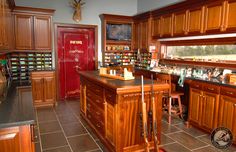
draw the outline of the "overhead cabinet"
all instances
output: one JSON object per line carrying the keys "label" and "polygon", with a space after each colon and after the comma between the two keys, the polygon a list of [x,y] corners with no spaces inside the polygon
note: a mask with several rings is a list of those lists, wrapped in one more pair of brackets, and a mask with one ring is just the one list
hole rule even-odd
{"label": "overhead cabinet", "polygon": [[52,35],[51,28],[51,24],[52,14],[55,10],[40,10],[40,12],[37,8],[36,11],[30,10],[29,12],[28,10],[24,8],[23,12],[21,8],[16,7],[14,11],[14,17],[15,37],[15,49],[18,50],[40,50],[49,51],[52,49],[52,45],[51,36]]}
{"label": "overhead cabinet", "polygon": [[12,26],[11,15],[11,11],[8,4],[7,0],[1,0],[0,3],[0,50],[7,50],[11,49],[12,35],[11,36],[12,32],[11,34]]}
{"label": "overhead cabinet", "polygon": [[[152,38],[164,38],[168,37],[187,36],[195,35],[214,34],[219,34],[223,33],[236,32],[236,21],[234,16],[236,13],[236,0],[228,0],[222,1],[224,0],[210,1],[200,1],[195,2],[191,2],[191,8],[189,2],[184,2],[180,4],[173,5],[173,9],[172,7],[166,8],[162,13],[161,10],[152,12],[153,19],[152,24]],[[181,5],[178,7],[176,6]]]}

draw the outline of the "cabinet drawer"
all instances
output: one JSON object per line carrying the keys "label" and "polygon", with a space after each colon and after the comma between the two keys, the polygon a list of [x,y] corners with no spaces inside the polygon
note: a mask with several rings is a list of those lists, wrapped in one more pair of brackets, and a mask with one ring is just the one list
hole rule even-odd
{"label": "cabinet drawer", "polygon": [[222,95],[224,95],[232,97],[236,97],[236,88],[225,87],[221,87],[221,90],[220,91]]}
{"label": "cabinet drawer", "polygon": [[93,116],[95,118],[99,121],[103,123],[104,123],[104,112],[102,110],[92,103],[91,102],[90,100],[87,100],[87,111],[91,113]]}
{"label": "cabinet drawer", "polygon": [[90,99],[93,103],[94,104],[103,110],[104,110],[104,102],[103,98],[102,98],[91,91],[89,90],[87,90],[87,95],[88,99]]}
{"label": "cabinet drawer", "polygon": [[89,120],[93,125],[95,129],[103,135],[105,134],[105,129],[104,131],[105,127],[104,123],[100,122],[94,118],[92,114],[88,111],[87,113],[87,117]]}
{"label": "cabinet drawer", "polygon": [[190,83],[190,85],[192,88],[201,89],[202,89],[202,83],[201,83],[198,81],[194,81]]}
{"label": "cabinet drawer", "polygon": [[103,88],[97,85],[90,83],[92,82],[87,81],[86,87],[87,85],[87,90],[89,90],[98,96],[101,96],[99,97],[103,98]]}
{"label": "cabinet drawer", "polygon": [[105,90],[105,97],[106,101],[113,103],[117,102],[116,101],[116,94],[108,90]]}
{"label": "cabinet drawer", "polygon": [[220,92],[220,87],[215,85],[210,84],[207,84],[203,85],[203,90],[208,92],[215,93],[219,94]]}

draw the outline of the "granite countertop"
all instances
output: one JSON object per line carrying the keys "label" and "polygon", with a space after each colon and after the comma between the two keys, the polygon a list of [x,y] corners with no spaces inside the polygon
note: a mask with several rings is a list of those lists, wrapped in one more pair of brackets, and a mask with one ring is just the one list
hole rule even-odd
{"label": "granite countertop", "polygon": [[33,104],[32,97],[28,97],[22,101],[20,97],[19,99],[18,89],[20,88],[29,87],[32,85],[27,81],[23,82],[11,82],[9,86],[10,87],[4,88],[7,89],[7,94],[5,98],[0,105],[0,129],[3,128],[18,126],[22,125],[26,125],[35,124],[35,113]]}
{"label": "granite countertop", "polygon": [[[192,77],[185,77],[186,80],[196,80],[209,83],[221,85],[231,87],[236,88],[236,84],[229,83],[228,81],[219,79],[217,78],[213,78],[207,79],[195,77],[191,76]],[[140,69],[141,70],[152,71],[150,72],[161,73],[167,73],[165,72],[161,72],[163,71],[159,72],[150,70],[142,69]],[[170,74],[173,75],[179,76],[180,75],[174,74]],[[135,70],[140,70],[138,69]]]}

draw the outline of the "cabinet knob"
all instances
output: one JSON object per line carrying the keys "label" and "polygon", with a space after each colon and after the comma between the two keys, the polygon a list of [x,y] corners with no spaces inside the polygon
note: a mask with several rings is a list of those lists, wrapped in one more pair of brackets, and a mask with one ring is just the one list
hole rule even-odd
{"label": "cabinet knob", "polygon": [[101,115],[101,113],[96,111],[97,116],[98,115]]}
{"label": "cabinet knob", "polygon": [[98,103],[100,103],[100,100],[96,99],[95,101]]}
{"label": "cabinet knob", "polygon": [[206,88],[209,90],[213,91],[215,89],[213,88]]}
{"label": "cabinet knob", "polygon": [[102,127],[98,124],[95,125],[99,128]]}

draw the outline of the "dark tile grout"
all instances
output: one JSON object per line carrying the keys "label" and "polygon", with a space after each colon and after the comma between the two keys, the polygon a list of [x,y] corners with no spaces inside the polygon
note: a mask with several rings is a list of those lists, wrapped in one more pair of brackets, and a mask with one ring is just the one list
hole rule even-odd
{"label": "dark tile grout", "polygon": [[[92,139],[98,147],[100,151],[101,150],[102,151],[101,147],[98,145],[96,141],[87,129],[82,122],[81,122],[79,117],[78,117],[70,106],[70,104],[69,106],[67,102],[66,101],[67,107],[68,105],[70,109],[74,115],[81,124],[85,129],[86,130],[88,134]],[[96,150],[95,148],[94,152]],[[72,152],[73,152],[73,151],[72,150]]]}

